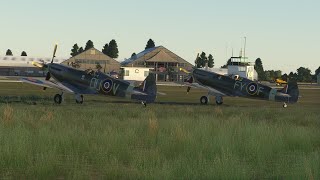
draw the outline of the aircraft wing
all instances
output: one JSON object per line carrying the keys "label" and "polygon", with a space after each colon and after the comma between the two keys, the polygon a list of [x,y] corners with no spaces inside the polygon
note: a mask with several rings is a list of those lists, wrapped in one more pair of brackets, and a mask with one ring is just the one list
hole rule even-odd
{"label": "aircraft wing", "polygon": [[35,85],[48,88],[55,88],[65,92],[74,93],[74,91],[60,83],[51,81],[48,81],[40,79],[33,78],[27,77],[23,77],[19,80],[26,83]]}
{"label": "aircraft wing", "polygon": [[186,86],[195,88],[199,88],[203,89],[208,90],[209,94],[209,95],[216,96],[226,96],[226,94],[211,87],[202,85],[198,83],[189,83],[187,82],[183,84]]}

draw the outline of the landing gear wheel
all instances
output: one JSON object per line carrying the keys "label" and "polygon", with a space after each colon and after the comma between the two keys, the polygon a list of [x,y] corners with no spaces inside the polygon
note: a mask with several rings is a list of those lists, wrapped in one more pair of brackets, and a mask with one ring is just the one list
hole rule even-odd
{"label": "landing gear wheel", "polygon": [[57,93],[54,97],[54,102],[57,104],[61,104],[62,100],[62,95],[58,94]]}
{"label": "landing gear wheel", "polygon": [[80,95],[78,100],[76,97],[76,103],[79,104],[83,104],[84,99],[83,95]]}
{"label": "landing gear wheel", "polygon": [[145,108],[147,105],[147,103],[143,101],[141,102],[143,106],[144,105]]}
{"label": "landing gear wheel", "polygon": [[283,103],[283,108],[287,108],[287,104],[285,103]]}
{"label": "landing gear wheel", "polygon": [[202,96],[200,99],[200,103],[203,104],[208,104],[208,97],[206,96]]}
{"label": "landing gear wheel", "polygon": [[216,104],[218,105],[222,105],[223,103],[223,98],[220,96],[216,96]]}

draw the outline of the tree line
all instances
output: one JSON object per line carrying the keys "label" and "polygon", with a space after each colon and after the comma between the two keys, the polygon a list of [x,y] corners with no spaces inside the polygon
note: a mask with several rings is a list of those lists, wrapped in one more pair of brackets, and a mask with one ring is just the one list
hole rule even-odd
{"label": "tree line", "polygon": [[200,54],[201,55],[197,57],[195,61],[195,66],[198,68],[202,68],[206,67],[206,63],[209,68],[215,67],[214,66],[214,60],[213,55],[209,54],[209,56],[207,57],[205,52],[203,52]]}
{"label": "tree line", "polygon": [[[11,50],[9,48],[6,52],[6,56],[13,56],[13,54]],[[27,56],[27,53],[24,51],[22,51],[20,56]]]}
{"label": "tree line", "polygon": [[317,80],[317,77],[316,77],[320,72],[320,66],[315,70],[315,74],[311,74],[311,70],[307,68],[303,67],[299,67],[296,71],[297,72],[291,72],[288,74],[281,74],[281,71],[279,70],[264,70],[262,62],[263,61],[259,58],[257,58],[255,62],[255,66],[254,67],[258,74],[258,78],[259,80],[272,81],[278,78],[279,78],[285,81],[292,80],[294,80],[300,82],[312,82]]}

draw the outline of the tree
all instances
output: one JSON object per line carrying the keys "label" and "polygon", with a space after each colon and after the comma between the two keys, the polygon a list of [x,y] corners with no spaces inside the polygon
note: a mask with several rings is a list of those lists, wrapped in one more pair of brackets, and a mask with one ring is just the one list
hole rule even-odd
{"label": "tree", "polygon": [[319,68],[315,70],[315,75],[314,73],[313,79],[316,83],[317,81],[317,75],[319,75],[320,71],[320,65]]}
{"label": "tree", "polygon": [[79,54],[79,48],[77,44],[74,44],[72,49],[71,50],[71,54],[70,52],[71,57],[73,57]]}
{"label": "tree", "polygon": [[145,49],[154,48],[155,46],[155,44],[153,40],[151,39],[149,39],[145,48]]}
{"label": "tree", "polygon": [[13,56],[12,52],[9,48],[6,52],[6,56]]}
{"label": "tree", "polygon": [[78,54],[83,53],[81,52],[85,52],[84,51],[83,47],[80,47],[78,51]]}
{"label": "tree", "polygon": [[200,56],[199,55],[195,61],[195,64],[197,68],[200,68],[205,67],[206,61],[207,63],[207,58],[205,52],[202,52]]}
{"label": "tree", "polygon": [[201,60],[201,66],[204,67],[205,67],[207,62],[208,62],[208,58],[206,57],[206,53],[204,52],[202,52],[200,56]]}
{"label": "tree", "polygon": [[263,68],[262,62],[260,58],[257,58],[255,62],[254,69],[257,71],[258,75],[258,79],[261,80],[266,80],[266,76]]}
{"label": "tree", "polygon": [[311,82],[312,78],[311,74],[311,70],[307,69],[309,68],[299,67],[301,68],[297,69],[297,73],[298,77],[297,75],[297,80],[301,82]]}
{"label": "tree", "polygon": [[135,51],[133,54],[132,52],[131,58],[135,57],[136,55]]}
{"label": "tree", "polygon": [[315,76],[317,76],[320,72],[320,67],[319,65],[318,69],[315,70]]}
{"label": "tree", "polygon": [[118,53],[119,53],[117,44],[115,40],[113,39],[112,39],[109,44],[107,51],[107,55],[112,58],[116,58],[118,57]]}
{"label": "tree", "polygon": [[289,76],[285,73],[285,75],[284,73],[281,77],[282,80],[287,81],[288,81]]}
{"label": "tree", "polygon": [[87,50],[94,47],[93,42],[90,40],[88,40],[86,44],[85,50]]}
{"label": "tree", "polygon": [[27,56],[27,53],[24,51],[22,51],[21,56]]}
{"label": "tree", "polygon": [[108,47],[109,47],[108,43],[106,43],[103,48],[102,50],[102,54],[103,52],[106,56],[108,53]]}
{"label": "tree", "polygon": [[209,68],[213,68],[214,66],[214,60],[212,55],[210,54],[209,53],[208,60],[208,66]]}

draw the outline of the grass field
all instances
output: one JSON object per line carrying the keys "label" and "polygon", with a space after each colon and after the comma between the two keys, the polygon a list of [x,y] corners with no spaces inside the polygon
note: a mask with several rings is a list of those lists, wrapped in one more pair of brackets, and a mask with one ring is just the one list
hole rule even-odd
{"label": "grass field", "polygon": [[240,98],[225,98],[223,106],[215,106],[213,98],[211,104],[207,106],[198,105],[199,97],[206,93],[193,88],[187,96],[185,88],[177,87],[159,87],[159,91],[167,93],[167,95],[158,97],[158,103],[149,105],[145,109],[140,103],[120,102],[124,100],[101,97],[91,97],[85,96],[85,103],[81,105],[76,104],[72,96],[67,96],[66,101],[61,105],[54,105],[52,100],[55,90],[42,91],[37,87],[19,83],[0,83],[0,179],[138,179],[260,179],[264,178],[281,179],[320,179],[320,90],[301,90],[302,99],[284,110],[281,103],[251,100]]}

